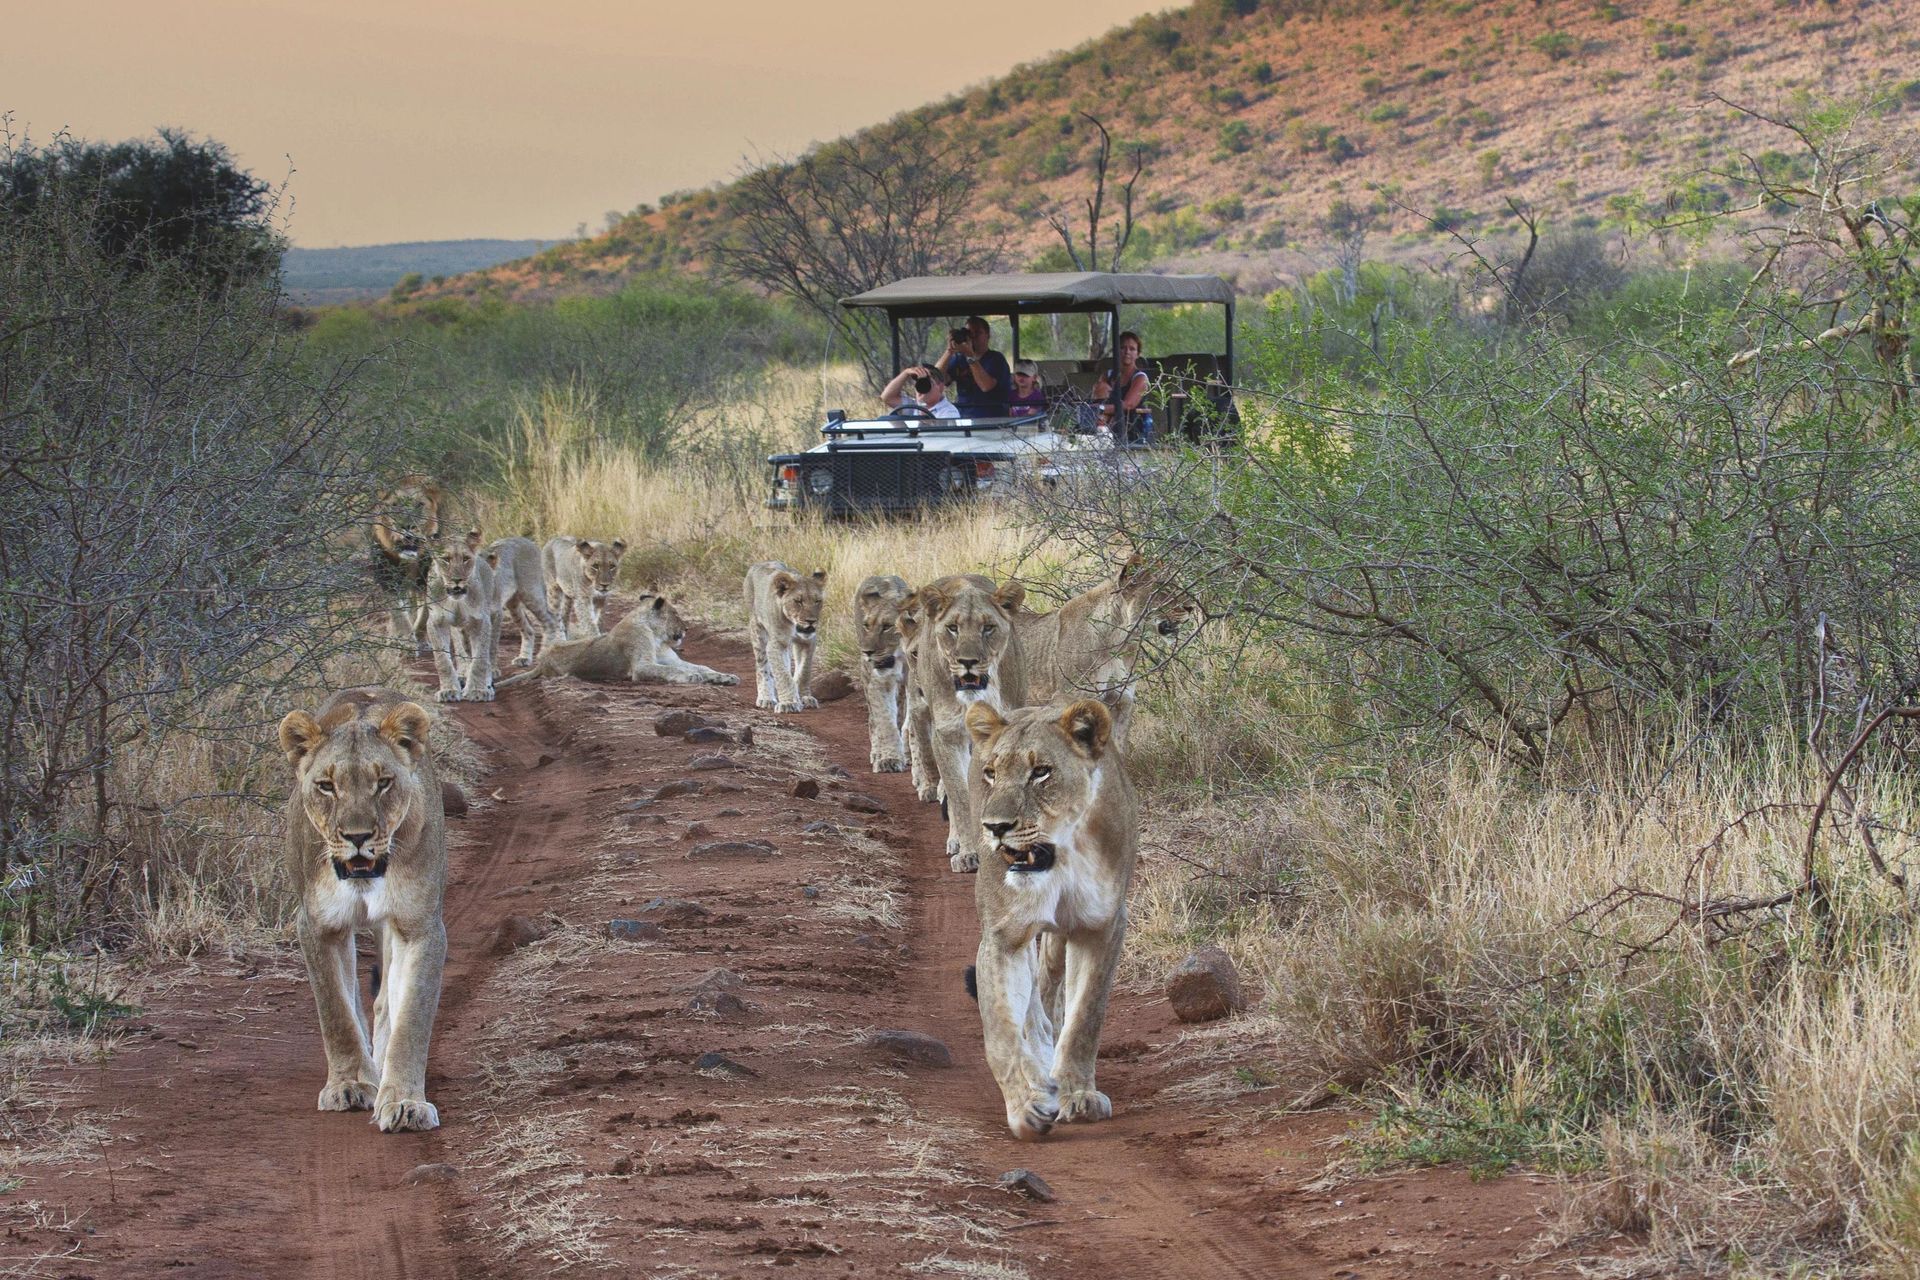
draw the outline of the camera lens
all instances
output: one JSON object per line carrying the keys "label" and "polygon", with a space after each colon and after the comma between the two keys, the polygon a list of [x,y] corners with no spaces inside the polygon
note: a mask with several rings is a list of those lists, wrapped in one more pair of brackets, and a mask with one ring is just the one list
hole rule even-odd
{"label": "camera lens", "polygon": [[914,381],[915,388],[918,393],[925,394],[931,390],[932,382],[931,377],[917,377]]}

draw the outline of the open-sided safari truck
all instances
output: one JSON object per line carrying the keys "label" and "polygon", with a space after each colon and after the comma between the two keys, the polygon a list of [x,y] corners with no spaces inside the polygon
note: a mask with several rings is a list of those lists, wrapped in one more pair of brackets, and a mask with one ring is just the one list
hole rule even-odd
{"label": "open-sided safari truck", "polygon": [[[940,502],[1013,492],[1026,482],[1051,480],[1084,466],[1150,446],[1123,416],[1110,410],[1106,427],[1092,389],[1104,370],[1113,387],[1116,356],[1101,360],[1039,359],[1049,398],[1047,413],[1024,417],[903,418],[898,412],[868,416],[829,411],[821,442],[803,453],[772,455],[772,508],[846,515],[910,511]],[[1140,358],[1156,389],[1153,443],[1220,441],[1238,425],[1232,401],[1234,295],[1230,284],[1214,276],[1078,272],[906,278],[841,301],[842,307],[880,309],[888,318],[893,369],[915,362],[902,354],[902,321],[943,318],[954,324],[970,315],[1007,318],[1012,340],[1009,362],[1021,361],[1019,320],[1031,315],[1088,314],[1106,318],[1108,352],[1115,351],[1122,306],[1212,304],[1224,308],[1223,350]]]}

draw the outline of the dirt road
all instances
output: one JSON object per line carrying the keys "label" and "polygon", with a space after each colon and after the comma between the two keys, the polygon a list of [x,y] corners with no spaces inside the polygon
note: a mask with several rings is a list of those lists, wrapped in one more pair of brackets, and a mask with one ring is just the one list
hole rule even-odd
{"label": "dirt road", "polygon": [[[1310,1190],[1348,1116],[1274,1114],[1291,1090],[1250,1090],[1277,1054],[1233,1025],[1183,1029],[1153,992],[1117,992],[1100,1074],[1117,1116],[1025,1147],[1008,1138],[960,975],[975,946],[971,880],[947,871],[938,808],[917,803],[905,776],[868,774],[864,713],[854,697],[793,718],[753,710],[750,678],[737,688],[661,689],[543,682],[455,711],[491,767],[456,833],[448,914],[451,954],[428,1084],[444,1125],[429,1135],[379,1135],[362,1116],[313,1111],[322,1073],[312,1006],[296,956],[280,953],[195,968],[146,1007],[126,1048],[66,1077],[76,1138],[61,1160],[23,1169],[0,1265],[42,1276],[506,1277],[604,1269],[644,1276],[735,1276],[783,1265],[822,1275],[896,1273],[988,1277],[1337,1277],[1554,1275],[1531,1251],[1545,1188],[1523,1178],[1475,1184],[1456,1172],[1424,1172]],[[688,658],[746,675],[744,644],[696,637]],[[715,720],[702,742],[656,731],[655,720],[678,709]],[[1038,1173],[1058,1198],[1040,1201],[999,1187],[999,1174],[1019,1167]]]}

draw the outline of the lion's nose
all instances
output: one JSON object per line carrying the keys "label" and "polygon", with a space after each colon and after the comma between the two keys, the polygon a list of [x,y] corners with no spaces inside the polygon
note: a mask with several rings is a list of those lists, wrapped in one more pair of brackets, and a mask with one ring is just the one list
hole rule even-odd
{"label": "lion's nose", "polygon": [[996,842],[1000,841],[1012,828],[1014,824],[1010,822],[993,822],[989,821],[981,823],[991,838]]}
{"label": "lion's nose", "polygon": [[374,837],[374,832],[370,830],[363,832],[350,832],[342,830],[341,837],[351,843],[356,851],[363,851],[365,846]]}

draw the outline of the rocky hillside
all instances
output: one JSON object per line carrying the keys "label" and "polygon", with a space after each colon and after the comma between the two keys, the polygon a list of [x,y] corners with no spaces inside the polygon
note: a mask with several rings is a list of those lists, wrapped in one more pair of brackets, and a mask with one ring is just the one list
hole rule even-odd
{"label": "rocky hillside", "polygon": [[[1726,199],[1725,186],[1705,171],[1785,143],[1778,131],[1735,112],[1722,99],[1777,111],[1797,98],[1876,97],[1908,133],[1920,118],[1920,14],[1911,0],[1455,0],[1210,0],[1186,10],[1150,17],[911,114],[975,147],[982,161],[976,218],[1012,267],[1046,263],[1058,244],[1043,215],[1085,197],[1096,137],[1077,113],[1091,112],[1147,158],[1133,258],[1221,270],[1252,291],[1327,262],[1333,210],[1374,210],[1371,249],[1420,254],[1446,226],[1497,227],[1512,195],[1563,225],[1603,226],[1627,218],[1638,201]],[[636,272],[701,268],[705,244],[726,228],[729,188],[723,184],[638,208],[603,235],[446,283],[442,290],[526,296],[611,288]]]}

